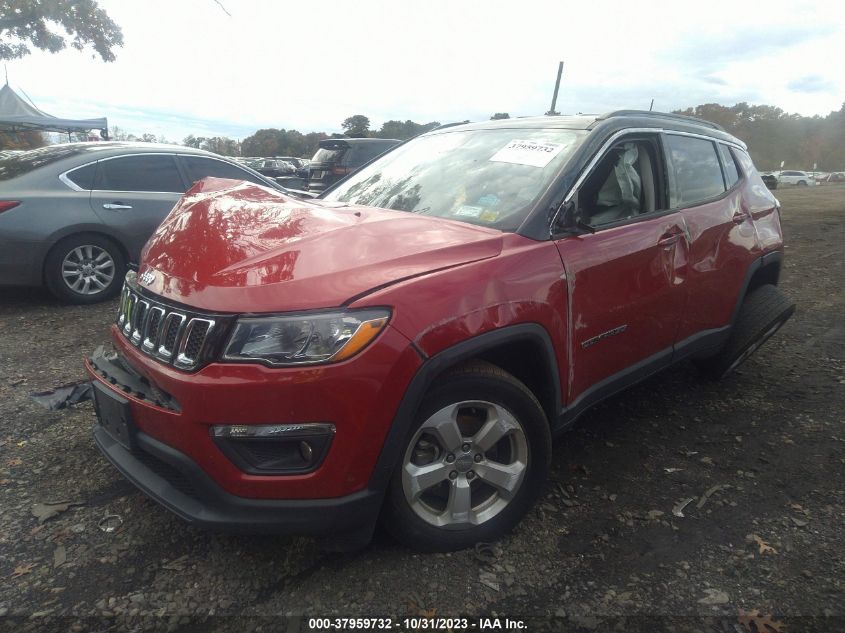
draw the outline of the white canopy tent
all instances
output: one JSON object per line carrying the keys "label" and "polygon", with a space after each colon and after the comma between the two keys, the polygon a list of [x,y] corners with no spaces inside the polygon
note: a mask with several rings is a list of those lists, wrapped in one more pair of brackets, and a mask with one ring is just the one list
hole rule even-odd
{"label": "white canopy tent", "polygon": [[0,90],[0,132],[19,132],[29,130],[71,133],[94,130],[100,130],[102,138],[108,138],[108,125],[106,117],[91,119],[68,119],[55,117],[45,113],[30,103],[25,101],[6,83]]}

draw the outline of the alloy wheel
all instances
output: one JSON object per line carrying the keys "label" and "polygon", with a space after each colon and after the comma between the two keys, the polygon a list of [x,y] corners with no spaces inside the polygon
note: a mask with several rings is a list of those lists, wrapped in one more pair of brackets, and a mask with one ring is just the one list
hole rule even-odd
{"label": "alloy wheel", "polygon": [[109,287],[115,277],[115,261],[109,252],[99,246],[89,244],[75,247],[66,254],[63,260],[61,269],[63,281],[71,291],[84,295],[94,295],[102,292]]}
{"label": "alloy wheel", "polygon": [[525,431],[517,418],[502,406],[487,401],[462,401],[443,408],[425,420],[410,443],[403,460],[402,485],[406,501],[414,512],[428,524],[447,529],[463,529],[484,523],[503,511],[519,490],[528,468],[529,452]]}

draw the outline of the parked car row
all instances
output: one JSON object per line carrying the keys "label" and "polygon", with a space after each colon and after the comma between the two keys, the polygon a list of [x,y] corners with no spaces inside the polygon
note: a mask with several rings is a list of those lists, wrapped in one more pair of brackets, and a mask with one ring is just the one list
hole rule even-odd
{"label": "parked car row", "polygon": [[781,170],[783,171],[764,172],[760,175],[763,181],[769,189],[775,189],[779,186],[812,186],[821,184],[845,182],[845,172],[813,172],[794,170]]}

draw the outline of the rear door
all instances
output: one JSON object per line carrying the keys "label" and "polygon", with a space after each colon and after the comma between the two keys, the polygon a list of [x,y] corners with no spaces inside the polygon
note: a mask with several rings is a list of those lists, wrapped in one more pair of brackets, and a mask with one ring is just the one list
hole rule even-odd
{"label": "rear door", "polygon": [[678,333],[679,353],[689,352],[688,345],[708,345],[702,337],[728,325],[744,279],[744,272],[757,245],[756,233],[749,207],[743,197],[743,186],[745,182],[733,153],[727,145],[709,138],[675,134],[667,131],[665,138],[671,207],[678,210],[684,218],[690,240],[690,261],[686,281],[687,304]]}
{"label": "rear door", "polygon": [[137,263],[143,245],[173,207],[187,187],[177,167],[175,155],[171,153],[144,153],[103,159],[98,162],[90,199],[92,209],[121,239],[127,249],[131,263]]}
{"label": "rear door", "polygon": [[556,243],[564,264],[570,299],[570,365],[568,404],[587,404],[668,365],[684,303],[683,279],[688,254],[683,216],[668,209],[665,192],[662,151],[657,134],[643,134],[621,139],[607,149],[578,188],[574,210],[592,231],[559,239]]}

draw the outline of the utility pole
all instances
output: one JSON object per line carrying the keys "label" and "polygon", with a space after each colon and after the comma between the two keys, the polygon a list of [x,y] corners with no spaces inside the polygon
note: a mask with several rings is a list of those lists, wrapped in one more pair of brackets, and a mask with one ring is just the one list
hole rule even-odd
{"label": "utility pole", "polygon": [[563,68],[564,62],[560,60],[559,64],[555,86],[552,100],[550,110],[544,114],[548,116],[556,116],[561,113],[555,110],[559,89]]}

